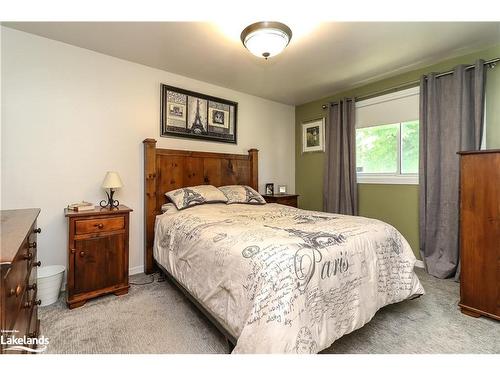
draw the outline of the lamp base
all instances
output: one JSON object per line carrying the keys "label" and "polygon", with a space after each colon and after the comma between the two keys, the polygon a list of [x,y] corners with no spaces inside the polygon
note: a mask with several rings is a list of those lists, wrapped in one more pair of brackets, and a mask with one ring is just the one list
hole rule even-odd
{"label": "lamp base", "polygon": [[105,208],[107,207],[111,209],[116,208],[119,206],[119,201],[113,199],[114,191],[113,189],[109,189],[109,193],[107,192],[106,191],[107,199],[108,200],[105,199],[100,202],[100,206],[103,208]]}

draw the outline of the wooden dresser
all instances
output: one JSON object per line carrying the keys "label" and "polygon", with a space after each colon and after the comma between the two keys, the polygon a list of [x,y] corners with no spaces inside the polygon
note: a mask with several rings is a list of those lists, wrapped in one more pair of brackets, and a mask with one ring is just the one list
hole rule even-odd
{"label": "wooden dresser", "polygon": [[[1,228],[0,269],[1,282],[0,309],[0,334],[5,342],[14,336],[17,338],[24,337],[38,338],[40,331],[40,325],[37,308],[41,301],[37,299],[37,287],[36,283],[37,273],[37,267],[41,265],[37,258],[37,234],[40,230],[37,226],[37,218],[41,209],[22,209],[18,210],[0,210]],[[9,350],[7,345],[0,345],[0,353],[20,353],[20,351]]]}
{"label": "wooden dresser", "polygon": [[118,295],[127,293],[129,288],[128,278],[129,256],[128,252],[129,240],[129,213],[133,210],[123,205],[113,209],[96,207],[93,211],[76,212],[65,209],[65,214],[68,218],[69,230],[67,289],[67,304],[70,309],[82,306],[88,299],[111,293]]}
{"label": "wooden dresser", "polygon": [[297,208],[298,203],[298,196],[300,195],[292,194],[277,194],[269,195],[265,194],[261,196],[263,196],[267,203],[275,203],[289,206]]}
{"label": "wooden dresser", "polygon": [[486,150],[480,151],[460,152],[460,240],[461,262],[460,285],[460,301],[459,305],[463,313],[476,317],[483,315],[500,320],[500,150]]}

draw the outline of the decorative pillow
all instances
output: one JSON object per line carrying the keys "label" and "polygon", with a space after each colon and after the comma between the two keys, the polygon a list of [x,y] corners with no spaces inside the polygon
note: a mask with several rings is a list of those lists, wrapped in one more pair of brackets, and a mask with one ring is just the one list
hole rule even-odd
{"label": "decorative pillow", "polygon": [[166,195],[175,205],[178,210],[181,210],[193,206],[206,203],[212,203],[221,202],[226,203],[227,199],[221,191],[212,185],[201,185],[197,186],[182,188],[165,193]]}
{"label": "decorative pillow", "polygon": [[252,188],[248,186],[242,185],[231,185],[227,186],[223,186],[218,189],[223,192],[227,199],[227,204],[239,203],[252,204],[266,204],[265,199],[256,191]]}

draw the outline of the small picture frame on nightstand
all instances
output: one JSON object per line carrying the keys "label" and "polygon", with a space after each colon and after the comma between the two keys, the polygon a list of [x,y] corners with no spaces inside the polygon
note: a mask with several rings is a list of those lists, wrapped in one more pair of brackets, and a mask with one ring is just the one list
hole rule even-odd
{"label": "small picture frame on nightstand", "polygon": [[274,193],[274,183],[266,183],[265,188],[265,194],[268,195],[273,195]]}
{"label": "small picture frame on nightstand", "polygon": [[287,192],[287,186],[285,185],[278,185],[278,194],[286,194]]}

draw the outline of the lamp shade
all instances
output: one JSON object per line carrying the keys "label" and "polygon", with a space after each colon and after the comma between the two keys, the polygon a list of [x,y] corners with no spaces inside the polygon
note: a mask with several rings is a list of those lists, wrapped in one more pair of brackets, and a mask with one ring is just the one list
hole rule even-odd
{"label": "lamp shade", "polygon": [[103,187],[101,188],[109,188],[113,189],[116,188],[120,188],[124,185],[123,184],[119,175],[117,172],[109,171],[106,174],[101,186]]}

